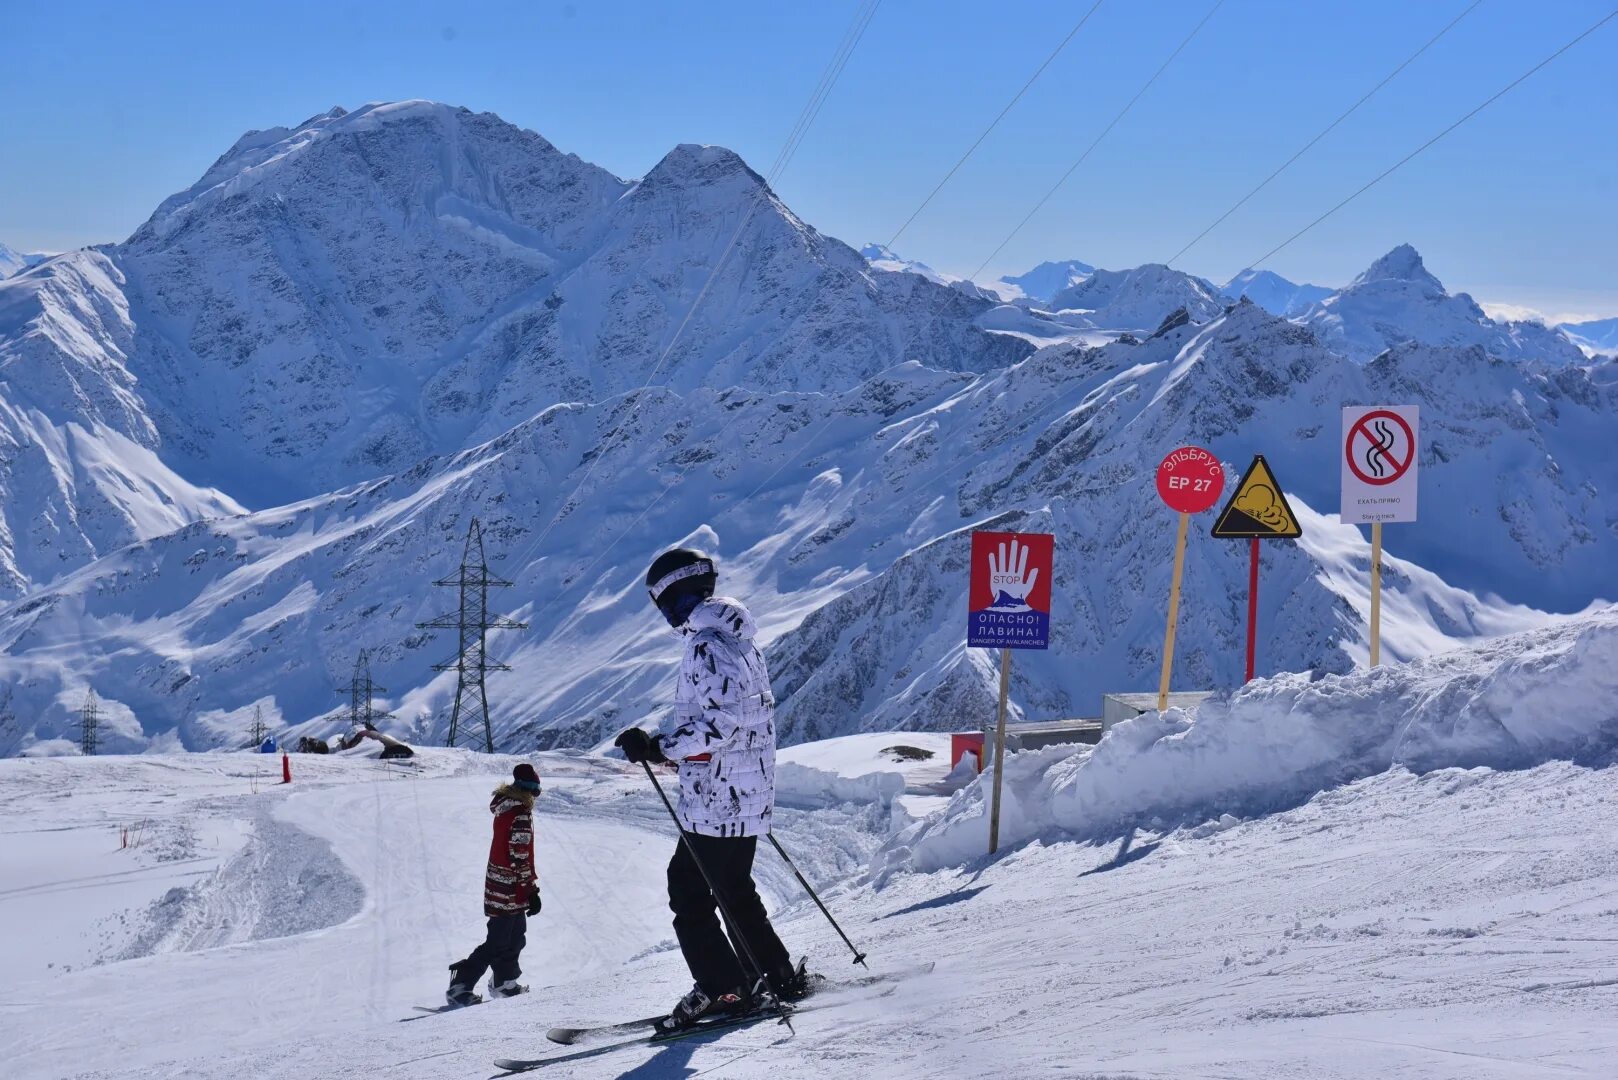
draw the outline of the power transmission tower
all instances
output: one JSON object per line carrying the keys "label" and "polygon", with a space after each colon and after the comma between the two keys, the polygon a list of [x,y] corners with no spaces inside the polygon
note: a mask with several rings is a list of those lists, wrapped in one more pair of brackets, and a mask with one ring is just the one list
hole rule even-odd
{"label": "power transmission tower", "polygon": [[375,710],[372,700],[373,694],[386,694],[387,690],[373,682],[369,669],[368,650],[361,650],[356,661],[353,675],[350,684],[336,688],[338,693],[348,695],[350,700],[348,720],[351,728],[373,728],[375,721],[393,718],[393,713]]}
{"label": "power transmission tower", "polygon": [[252,724],[250,729],[251,745],[253,749],[259,748],[265,740],[267,733],[267,729],[262,717],[261,705],[255,703]]}
{"label": "power transmission tower", "polygon": [[489,660],[486,650],[486,632],[493,629],[527,629],[527,624],[488,612],[488,590],[492,587],[509,587],[512,583],[496,577],[489,572],[484,551],[481,524],[475,517],[469,527],[461,564],[455,575],[433,582],[435,586],[458,588],[459,606],[457,611],[417,625],[421,628],[454,629],[458,631],[459,649],[456,659],[434,666],[437,671],[456,671],[458,676],[456,695],[446,745],[454,747],[462,725],[474,726],[481,720],[486,752],[494,752],[491,721],[486,688],[486,672],[511,670],[507,664]]}
{"label": "power transmission tower", "polygon": [[97,701],[94,691],[90,689],[81,708],[81,750],[86,755],[96,755],[98,727],[98,712]]}

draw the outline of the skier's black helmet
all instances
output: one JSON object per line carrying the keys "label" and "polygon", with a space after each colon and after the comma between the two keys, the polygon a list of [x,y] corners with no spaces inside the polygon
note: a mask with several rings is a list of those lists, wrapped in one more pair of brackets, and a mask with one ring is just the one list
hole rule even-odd
{"label": "skier's black helmet", "polygon": [[659,555],[652,563],[647,573],[646,584],[650,597],[671,625],[677,628],[684,624],[698,604],[713,595],[717,584],[717,569],[715,561],[703,552],[687,548],[676,548]]}

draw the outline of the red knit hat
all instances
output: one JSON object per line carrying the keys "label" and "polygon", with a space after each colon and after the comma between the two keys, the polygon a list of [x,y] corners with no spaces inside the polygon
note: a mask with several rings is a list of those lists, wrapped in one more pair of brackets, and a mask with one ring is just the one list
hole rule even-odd
{"label": "red knit hat", "polygon": [[540,780],[535,769],[531,764],[525,762],[517,765],[514,769],[513,776],[515,785],[524,790],[537,793],[541,790]]}

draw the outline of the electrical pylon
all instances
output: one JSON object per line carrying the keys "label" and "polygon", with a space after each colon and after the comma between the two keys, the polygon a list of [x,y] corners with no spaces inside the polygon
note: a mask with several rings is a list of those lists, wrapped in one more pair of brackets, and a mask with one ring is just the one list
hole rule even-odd
{"label": "electrical pylon", "polygon": [[373,705],[372,694],[386,694],[387,690],[373,682],[369,669],[368,650],[361,650],[357,658],[350,684],[336,688],[338,693],[348,695],[350,700],[348,720],[351,728],[373,728],[375,721],[393,718],[395,714],[376,710]]}
{"label": "electrical pylon", "polygon": [[475,517],[469,527],[461,564],[455,575],[433,582],[435,586],[458,588],[459,606],[457,611],[416,625],[420,628],[454,629],[458,631],[459,650],[455,659],[435,666],[436,671],[456,671],[458,677],[456,694],[446,745],[454,747],[462,725],[474,726],[481,720],[487,752],[494,753],[492,727],[486,687],[486,672],[511,670],[508,665],[488,659],[486,633],[494,629],[526,629],[528,624],[498,615],[489,615],[488,590],[492,587],[508,587],[513,583],[493,576],[489,571],[484,551],[481,524]]}
{"label": "electrical pylon", "polygon": [[255,703],[252,723],[250,730],[251,748],[255,750],[261,747],[267,735],[267,728],[263,720],[261,705]]}
{"label": "electrical pylon", "polygon": [[97,751],[98,721],[98,710],[97,701],[94,691],[90,689],[81,708],[81,750],[86,755],[94,755]]}

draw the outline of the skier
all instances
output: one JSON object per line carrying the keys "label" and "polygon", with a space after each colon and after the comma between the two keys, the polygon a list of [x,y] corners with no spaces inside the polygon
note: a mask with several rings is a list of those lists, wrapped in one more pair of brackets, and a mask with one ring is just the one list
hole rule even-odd
{"label": "skier", "polygon": [[[770,1000],[796,1001],[812,988],[801,963],[796,970],[769,920],[751,875],[759,836],[769,833],[773,802],[775,742],[773,699],[764,658],[753,641],[757,627],[738,600],[713,596],[718,577],[714,561],[702,552],[684,548],[667,551],[653,562],[645,579],[652,601],[685,642],[673,713],[655,736],[635,726],[622,732],[615,743],[632,763],[678,761],[680,792],[677,814],[684,834],[666,870],[674,931],[696,985],[677,1004],[663,1025],[672,1031],[705,1017],[746,1011]],[[733,921],[728,941],[703,871],[712,879]]]}
{"label": "skier", "polygon": [[520,975],[519,955],[525,944],[527,918],[540,914],[541,898],[534,867],[532,806],[542,787],[533,765],[523,762],[514,768],[512,781],[495,789],[489,808],[494,817],[493,834],[485,880],[484,912],[488,919],[487,938],[464,959],[450,965],[451,980],[445,998],[451,1006],[471,1005],[483,1000],[473,990],[486,971],[492,970],[489,991],[495,997],[510,997],[527,991],[528,987],[517,983]]}

